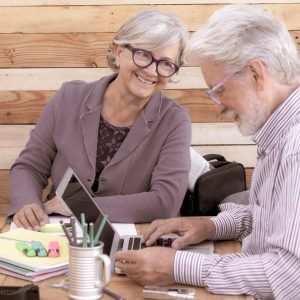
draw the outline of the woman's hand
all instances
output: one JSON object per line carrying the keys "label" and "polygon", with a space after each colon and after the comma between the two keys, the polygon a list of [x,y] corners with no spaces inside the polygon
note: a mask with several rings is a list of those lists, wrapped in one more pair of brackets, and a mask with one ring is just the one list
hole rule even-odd
{"label": "woman's hand", "polygon": [[40,227],[50,222],[48,216],[42,208],[38,205],[34,203],[32,204],[24,205],[21,210],[18,211],[13,217],[13,222],[14,222],[16,226],[25,228],[29,230],[34,230],[39,231]]}
{"label": "woman's hand", "polygon": [[66,216],[71,216],[71,212],[70,211],[62,202],[58,196],[55,196],[50,200],[44,203],[44,208],[47,214],[55,213]]}
{"label": "woman's hand", "polygon": [[179,249],[185,248],[189,245],[198,244],[205,240],[213,240],[215,235],[215,226],[213,222],[208,218],[187,218],[181,217],[179,218],[173,218],[169,219],[157,220],[153,221],[144,235],[144,240],[147,246],[154,244],[156,240],[160,237],[165,234],[174,233],[180,236],[180,237],[174,240],[172,244],[172,248]]}

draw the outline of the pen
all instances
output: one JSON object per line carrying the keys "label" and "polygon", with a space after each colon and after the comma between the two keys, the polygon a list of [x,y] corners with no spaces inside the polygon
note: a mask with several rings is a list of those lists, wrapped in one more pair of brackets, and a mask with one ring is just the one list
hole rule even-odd
{"label": "pen", "polygon": [[123,298],[123,297],[119,295],[114,293],[106,288],[104,288],[103,291],[105,294],[116,300],[125,300],[125,298]]}
{"label": "pen", "polygon": [[72,228],[72,238],[74,246],[77,246],[77,238],[76,233],[75,218],[73,217],[71,217],[70,220]]}
{"label": "pen", "polygon": [[66,237],[67,237],[68,240],[70,245],[74,246],[73,242],[68,231],[65,222],[64,224],[62,220],[61,219],[60,224],[61,224]]}

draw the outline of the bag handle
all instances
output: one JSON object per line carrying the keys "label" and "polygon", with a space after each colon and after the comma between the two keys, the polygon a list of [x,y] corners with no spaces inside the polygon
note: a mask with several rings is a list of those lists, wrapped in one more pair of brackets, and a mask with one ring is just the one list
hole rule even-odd
{"label": "bag handle", "polygon": [[202,156],[208,161],[214,160],[221,161],[226,161],[225,157],[219,154],[209,154]]}

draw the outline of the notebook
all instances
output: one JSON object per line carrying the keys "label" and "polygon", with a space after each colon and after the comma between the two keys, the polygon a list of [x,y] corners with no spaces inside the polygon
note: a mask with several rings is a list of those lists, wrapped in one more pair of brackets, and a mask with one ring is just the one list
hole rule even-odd
{"label": "notebook", "polygon": [[59,267],[57,268],[53,268],[49,271],[34,271],[24,268],[20,267],[16,265],[1,261],[0,264],[0,273],[6,275],[29,281],[35,282],[39,281],[56,276],[63,274],[66,274],[68,271],[68,266]]}
{"label": "notebook", "polygon": [[[9,266],[5,266],[2,262],[11,264],[12,265],[32,271],[32,276],[34,273],[39,274],[64,269],[66,270],[68,266],[69,262],[68,251],[68,243],[66,238],[62,236],[58,236],[54,237],[43,233],[32,231],[21,228],[14,230],[3,233],[0,234],[0,241],[1,245],[0,250],[0,267],[4,268]],[[59,257],[55,258],[47,257],[28,257],[16,247],[16,241],[25,241],[29,244],[33,241],[40,241],[47,250],[49,243],[54,240],[57,241],[59,245]],[[18,271],[15,268],[14,272]]]}
{"label": "notebook", "polygon": [[[99,225],[104,216],[104,214],[95,202],[93,198],[75,173],[72,168],[69,167],[65,173],[56,191],[56,195],[62,200],[62,202],[70,212],[76,219],[78,224],[80,225],[81,213],[85,213],[86,224],[87,223],[93,222],[96,229]],[[112,268],[114,265],[114,261],[115,253],[120,250],[140,249],[144,247],[142,236],[136,235],[132,235],[120,236],[108,219],[103,229],[100,239],[104,244],[104,248],[103,252],[110,257]],[[207,254],[213,253],[213,242],[206,242],[199,245],[189,247],[187,250],[195,251]],[[169,236],[164,236],[157,241],[157,245],[162,246],[170,246],[176,235],[167,235]]]}

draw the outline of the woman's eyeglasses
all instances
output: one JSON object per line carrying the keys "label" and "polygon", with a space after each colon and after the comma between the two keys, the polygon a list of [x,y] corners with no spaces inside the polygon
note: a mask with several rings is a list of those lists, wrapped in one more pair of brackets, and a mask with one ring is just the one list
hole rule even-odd
{"label": "woman's eyeglasses", "polygon": [[176,73],[179,69],[179,66],[167,60],[158,60],[154,58],[150,52],[142,49],[135,48],[129,45],[126,45],[125,48],[126,48],[132,52],[132,59],[136,66],[143,68],[150,66],[154,61],[156,65],[156,70],[159,76],[164,77],[170,77]]}

